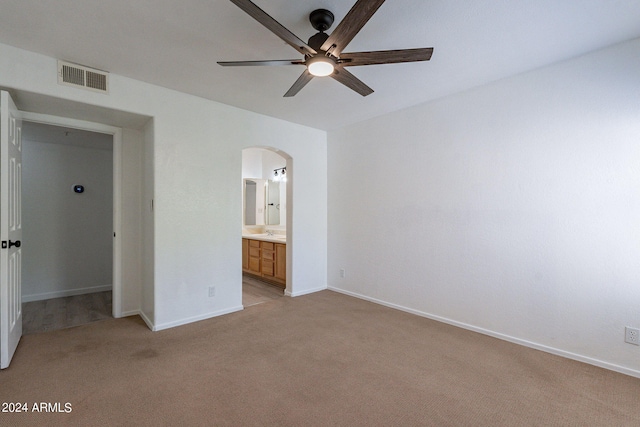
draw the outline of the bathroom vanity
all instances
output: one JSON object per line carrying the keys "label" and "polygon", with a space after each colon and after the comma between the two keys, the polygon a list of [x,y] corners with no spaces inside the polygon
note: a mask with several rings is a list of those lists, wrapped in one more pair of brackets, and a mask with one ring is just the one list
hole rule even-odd
{"label": "bathroom vanity", "polygon": [[286,213],[280,208],[285,206],[286,192],[286,182],[277,182],[271,179],[251,178],[243,178],[243,219],[242,242],[242,268],[244,273],[276,285],[282,288],[286,288],[286,225]]}
{"label": "bathroom vanity", "polygon": [[243,272],[274,284],[282,288],[286,288],[286,237],[276,235],[261,234],[257,235],[243,235],[242,242],[242,264]]}

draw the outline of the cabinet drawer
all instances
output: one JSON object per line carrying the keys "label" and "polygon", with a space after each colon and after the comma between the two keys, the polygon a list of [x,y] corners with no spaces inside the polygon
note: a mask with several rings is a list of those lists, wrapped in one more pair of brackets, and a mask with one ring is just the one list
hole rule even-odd
{"label": "cabinet drawer", "polygon": [[262,252],[262,259],[265,260],[275,261],[275,252],[276,251],[263,249]]}
{"label": "cabinet drawer", "polygon": [[258,248],[253,247],[249,247],[249,257],[253,257],[258,258],[260,257],[260,249]]}
{"label": "cabinet drawer", "polygon": [[263,240],[262,245],[262,249],[265,250],[274,250],[274,243],[268,242],[264,242]]}
{"label": "cabinet drawer", "polygon": [[256,240],[249,240],[249,246],[251,247],[255,247],[259,248],[260,246],[260,241]]}

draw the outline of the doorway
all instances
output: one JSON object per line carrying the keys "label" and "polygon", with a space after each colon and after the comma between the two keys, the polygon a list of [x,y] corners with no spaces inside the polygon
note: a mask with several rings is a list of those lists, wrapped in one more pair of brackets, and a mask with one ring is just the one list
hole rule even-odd
{"label": "doorway", "polygon": [[114,256],[112,235],[114,227],[113,175],[114,153],[113,135],[42,123],[23,121],[23,197],[24,249],[22,285],[23,305],[23,334],[63,328],[112,317]]}
{"label": "doorway", "polygon": [[291,203],[291,175],[287,174],[287,166],[291,172],[291,157],[273,148],[253,147],[242,150],[242,291],[242,302],[245,307],[262,303],[290,294],[291,284],[290,263],[292,247],[290,243]]}
{"label": "doorway", "polygon": [[[112,223],[112,316],[116,318],[139,314],[150,329],[154,329],[153,304],[154,281],[151,273],[153,269],[153,212],[143,210],[143,199],[153,200],[153,117],[136,114],[23,91],[16,90],[11,95],[2,90],[2,118],[6,119],[1,127],[3,152],[10,145],[19,146],[22,122],[33,122],[96,132],[111,135],[113,152],[112,156],[113,200]],[[22,334],[22,297],[21,274],[9,274],[13,271],[21,271],[19,262],[17,270],[3,269],[1,292],[5,295],[9,293],[10,298],[3,298],[0,313],[3,317],[2,325],[10,325],[9,331],[2,327],[2,369],[8,366]],[[13,249],[5,252],[12,259],[21,260],[22,248],[19,244],[12,244]],[[10,195],[22,194],[22,190],[18,189],[12,193],[3,186],[2,197],[10,200],[19,199]],[[15,170],[21,170],[21,150],[19,156],[6,155],[6,160],[19,165]],[[13,203],[14,218],[23,216],[20,203]],[[22,238],[22,227],[19,236],[11,233],[8,243],[18,243]],[[3,164],[3,174],[11,169],[9,165]],[[7,256],[2,256],[2,264],[7,264]],[[13,206],[9,203],[2,203],[2,207]],[[20,182],[21,172],[14,182]],[[2,215],[3,221],[11,216]],[[15,130],[6,135],[8,129]],[[144,256],[144,270],[141,260]]]}

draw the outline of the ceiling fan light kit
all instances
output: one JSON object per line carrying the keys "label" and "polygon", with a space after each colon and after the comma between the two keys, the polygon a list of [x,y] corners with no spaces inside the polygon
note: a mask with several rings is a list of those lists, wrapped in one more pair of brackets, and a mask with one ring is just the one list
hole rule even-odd
{"label": "ceiling fan light kit", "polygon": [[374,91],[355,76],[346,70],[344,67],[407,62],[428,61],[431,57],[434,48],[424,48],[346,53],[342,53],[344,49],[384,2],[386,0],[358,0],[330,35],[324,32],[330,28],[334,21],[333,13],[325,9],[318,9],[311,12],[309,19],[312,25],[318,32],[305,43],[261,9],[249,0],[230,0],[236,5],[303,55],[305,60],[224,61],[217,63],[222,66],[291,65],[305,65],[306,69],[284,96],[289,97],[296,95],[305,85],[315,77],[329,76],[363,96],[370,95]]}
{"label": "ceiling fan light kit", "polygon": [[322,77],[331,75],[334,71],[336,62],[328,56],[316,56],[308,59],[305,63],[309,72],[314,76],[318,77]]}

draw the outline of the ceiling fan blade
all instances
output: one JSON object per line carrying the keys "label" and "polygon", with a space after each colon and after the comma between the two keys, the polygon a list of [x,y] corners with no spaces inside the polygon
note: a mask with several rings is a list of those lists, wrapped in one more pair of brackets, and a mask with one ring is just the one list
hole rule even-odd
{"label": "ceiling fan blade", "polygon": [[352,74],[345,69],[341,67],[337,67],[334,72],[334,73],[329,76],[348,87],[363,96],[367,96],[375,91],[369,87],[364,83]]}
{"label": "ceiling fan blade", "polygon": [[296,36],[273,18],[249,0],[231,0],[231,2],[235,4],[260,23],[295,49],[303,54],[315,55],[317,52]]}
{"label": "ceiling fan blade", "polygon": [[222,66],[272,66],[295,65],[304,65],[304,62],[297,59],[291,59],[289,60],[269,60],[247,61],[218,61],[217,63]]}
{"label": "ceiling fan blade", "polygon": [[379,64],[384,64],[408,62],[428,61],[431,57],[433,52],[433,48],[418,48],[416,49],[388,50],[382,51],[358,52],[341,54],[340,59],[340,63],[343,67],[348,66],[355,66]]}
{"label": "ceiling fan blade", "polygon": [[285,94],[284,97],[290,97],[294,96],[308,83],[312,80],[314,76],[305,69],[305,70],[292,86]]}
{"label": "ceiling fan blade", "polygon": [[348,44],[368,21],[382,4],[386,0],[358,0],[320,48],[324,51],[328,51],[334,56],[339,57],[341,53]]}

